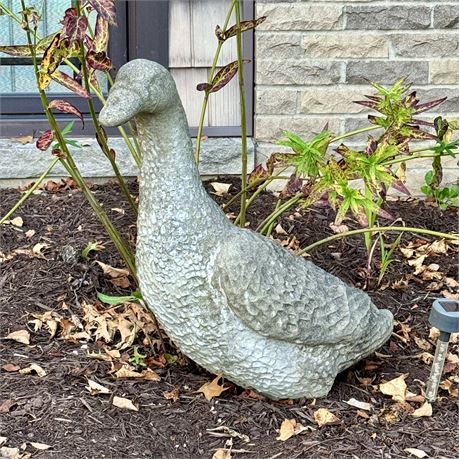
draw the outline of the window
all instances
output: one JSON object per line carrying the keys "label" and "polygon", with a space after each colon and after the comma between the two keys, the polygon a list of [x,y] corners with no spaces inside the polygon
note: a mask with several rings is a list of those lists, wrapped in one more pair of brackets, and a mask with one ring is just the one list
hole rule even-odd
{"label": "window", "polygon": [[[110,53],[114,66],[114,71],[127,61],[140,57],[155,60],[170,68],[185,107],[191,128],[191,133],[195,135],[203,94],[196,91],[196,84],[206,80],[216,46],[214,31],[216,24],[222,25],[230,2],[226,0],[170,0],[148,1],[116,1],[118,26],[111,28]],[[30,134],[34,131],[44,130],[48,128],[35,87],[35,79],[30,59],[13,57],[0,53],[0,90],[1,136],[13,136]],[[205,122],[204,135],[213,136],[240,136],[237,77],[228,86],[211,97]],[[39,0],[28,0],[27,4],[39,8],[44,5],[43,20],[39,27],[42,36],[48,35],[56,29],[67,8],[71,6],[72,0],[54,0],[50,2]],[[24,33],[5,15],[0,17],[0,44],[24,44]],[[51,84],[48,91],[51,99],[64,96],[87,115],[87,108],[84,100],[56,84]],[[253,63],[245,65],[247,111],[252,114]],[[223,65],[236,59],[235,38],[225,43],[218,65]],[[253,43],[252,32],[245,32],[244,37],[245,58],[253,59]],[[243,19],[253,19],[253,1],[243,1]],[[21,11],[20,0],[7,0],[7,5],[15,12]],[[252,117],[248,115],[248,133],[252,134]],[[82,135],[92,134],[89,123]],[[66,115],[57,115],[62,124],[66,122]]]}

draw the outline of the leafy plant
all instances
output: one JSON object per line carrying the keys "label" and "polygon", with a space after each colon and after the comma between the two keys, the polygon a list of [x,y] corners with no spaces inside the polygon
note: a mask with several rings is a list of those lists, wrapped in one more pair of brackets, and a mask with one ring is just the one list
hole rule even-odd
{"label": "leafy plant", "polygon": [[[116,25],[116,15],[115,4],[113,0],[100,1],[92,0],[77,2],[66,10],[59,29],[55,33],[43,38],[38,35],[38,24],[41,19],[40,12],[34,8],[27,6],[25,0],[21,0],[22,11],[19,16],[12,12],[5,3],[0,1],[0,10],[7,15],[23,29],[27,43],[22,45],[0,46],[0,51],[15,56],[30,57],[34,66],[38,90],[43,108],[51,128],[44,132],[37,141],[36,145],[39,150],[46,151],[53,145],[51,150],[56,159],[52,161],[45,174],[40,177],[40,181],[44,179],[58,161],[60,162],[82,191],[119,251],[132,276],[136,280],[134,257],[128,245],[121,236],[86,184],[73,158],[69,146],[79,148],[78,143],[69,138],[73,127],[73,121],[61,130],[56,120],[53,110],[77,116],[84,126],[83,114],[71,102],[64,100],[49,100],[45,92],[52,80],[86,99],[93,125],[96,131],[96,138],[101,150],[111,165],[120,186],[133,211],[138,209],[117,166],[115,151],[109,147],[105,132],[98,122],[92,98],[95,96],[104,102],[96,71],[104,72],[110,82],[111,61],[107,54],[109,31],[109,24]],[[123,128],[119,130],[137,164],[140,165],[140,153],[136,139],[131,142]],[[77,75],[72,76],[59,70],[64,63]],[[95,31],[91,29],[89,15],[95,15]],[[7,215],[11,215],[30,194],[27,194]],[[74,64],[74,59],[78,59],[79,67]]]}
{"label": "leafy plant", "polygon": [[129,358],[129,362],[133,363],[134,365],[138,367],[140,366],[147,367],[147,365],[145,362],[145,358],[148,356],[145,354],[141,354],[139,350],[138,346],[134,346],[133,350],[133,354],[131,358]]}
{"label": "leafy plant", "polygon": [[[385,210],[386,193],[391,187],[405,194],[409,194],[405,184],[406,162],[417,158],[432,157],[434,170],[431,177],[436,186],[441,182],[441,157],[447,155],[455,156],[459,151],[459,141],[451,141],[452,127],[459,128],[459,122],[450,123],[438,116],[432,123],[415,117],[442,103],[445,98],[422,103],[403,77],[388,89],[376,83],[371,83],[375,93],[356,103],[376,110],[379,114],[367,116],[371,125],[336,136],[327,127],[309,139],[303,139],[291,132],[286,131],[278,144],[292,149],[290,153],[274,153],[268,161],[265,168],[258,166],[251,176],[263,179],[256,184],[261,190],[269,180],[277,178],[276,168],[282,167],[281,173],[287,168],[294,170],[279,197],[279,201],[274,211],[257,228],[262,234],[269,235],[279,217],[291,208],[298,205],[303,207],[328,205],[336,211],[335,225],[340,226],[345,219],[355,219],[365,229],[347,231],[310,245],[299,252],[302,253],[328,241],[354,234],[363,234],[370,261],[375,247],[379,243],[381,258],[379,284],[392,260],[393,249],[387,249],[381,236],[382,231],[413,231],[445,237],[438,233],[420,228],[407,228],[403,226],[384,226],[379,220],[394,221],[395,217]],[[372,130],[382,130],[378,137],[369,134],[366,146],[362,151],[346,145],[343,140]],[[448,190],[437,191],[437,196],[449,199],[448,203],[456,202],[456,187]],[[416,149],[412,147],[412,142],[421,140],[426,141],[433,140],[436,144]],[[356,181],[361,181],[362,187],[355,186]],[[435,133],[429,132],[427,128],[435,128]],[[447,237],[458,239],[454,234]]]}

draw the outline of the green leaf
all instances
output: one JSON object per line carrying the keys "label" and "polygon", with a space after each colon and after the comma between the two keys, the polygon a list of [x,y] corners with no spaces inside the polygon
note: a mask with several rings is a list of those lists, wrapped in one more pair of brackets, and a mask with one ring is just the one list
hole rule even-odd
{"label": "green leaf", "polygon": [[135,294],[139,292],[133,292],[133,294],[128,296],[112,296],[104,294],[100,292],[97,292],[97,296],[100,301],[106,304],[112,305],[114,306],[128,302],[131,302],[136,301],[140,298]]}
{"label": "green leaf", "polygon": [[95,251],[100,251],[104,249],[105,248],[102,242],[92,242],[90,241],[83,250],[81,254],[81,255],[84,260],[88,260],[90,252]]}
{"label": "green leaf", "polygon": [[74,121],[70,121],[61,131],[61,134],[64,136],[69,133],[73,130]]}
{"label": "green leaf", "polygon": [[432,184],[433,176],[434,175],[433,171],[429,171],[425,174],[424,178],[425,182],[427,185],[431,185]]}

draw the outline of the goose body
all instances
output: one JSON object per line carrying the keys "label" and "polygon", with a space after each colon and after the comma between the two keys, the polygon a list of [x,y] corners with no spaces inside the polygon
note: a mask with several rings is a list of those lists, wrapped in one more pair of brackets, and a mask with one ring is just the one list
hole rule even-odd
{"label": "goose body", "polygon": [[249,230],[238,228],[232,224],[203,188],[195,162],[185,114],[173,80],[168,71],[158,64],[147,60],[137,59],[121,67],[99,118],[104,126],[117,126],[135,117],[143,156],[140,177],[140,199],[136,261],[142,293],[148,305],[170,337],[183,353],[210,371],[216,373],[221,371],[230,380],[244,387],[253,389],[273,399],[324,396],[329,392],[337,373],[374,351],[388,339],[392,330],[392,314],[386,310],[378,310],[365,293],[351,287],[309,262],[292,254],[274,242]]}

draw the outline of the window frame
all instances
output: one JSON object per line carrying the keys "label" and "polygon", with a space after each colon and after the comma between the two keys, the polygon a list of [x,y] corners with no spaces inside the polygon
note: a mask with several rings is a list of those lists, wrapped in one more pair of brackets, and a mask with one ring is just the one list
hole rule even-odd
{"label": "window frame", "polygon": [[[136,58],[144,58],[154,60],[167,67],[169,58],[169,0],[150,1],[134,0],[116,0],[118,26],[110,28],[109,54],[113,63],[112,73],[116,74],[117,69],[125,63]],[[10,94],[0,93],[0,137],[20,136],[50,129],[43,111],[39,95],[32,93],[18,93]],[[254,48],[253,30],[243,33],[244,58],[250,59],[250,63],[244,66],[244,72],[247,118],[247,135],[253,135]],[[85,130],[80,134],[76,128],[72,134],[76,137],[94,135],[94,129],[89,118],[89,111],[85,100],[73,93],[53,93],[48,95],[49,100],[64,98],[76,106],[82,113],[86,121]],[[209,126],[203,128],[203,135],[211,137],[241,137],[241,126]],[[254,19],[254,0],[242,0],[242,13],[244,20]],[[13,62],[18,65],[28,59],[9,57],[1,57],[0,64],[9,65]],[[65,126],[72,115],[56,114],[56,119],[61,127]],[[97,112],[103,106],[97,98],[92,98]],[[197,133],[197,127],[191,125],[190,133],[194,138]],[[107,134],[117,134],[117,129],[109,129]],[[157,46],[150,45],[155,42]]]}

